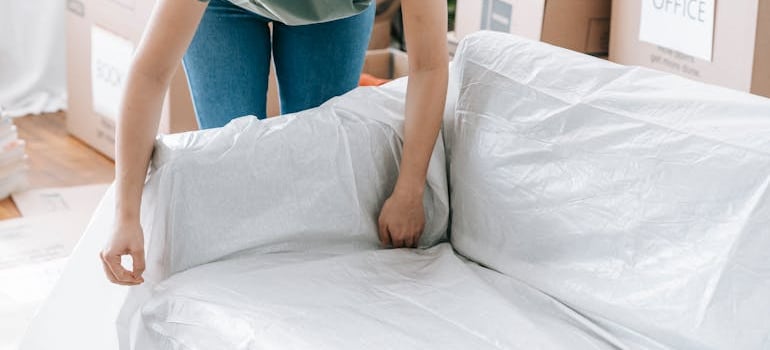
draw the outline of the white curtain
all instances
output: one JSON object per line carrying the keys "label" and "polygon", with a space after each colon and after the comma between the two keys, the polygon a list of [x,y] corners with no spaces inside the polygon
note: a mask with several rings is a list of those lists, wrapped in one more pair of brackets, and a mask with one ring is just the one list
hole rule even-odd
{"label": "white curtain", "polygon": [[65,47],[64,0],[0,0],[0,103],[10,116],[51,112],[66,108],[65,62]]}

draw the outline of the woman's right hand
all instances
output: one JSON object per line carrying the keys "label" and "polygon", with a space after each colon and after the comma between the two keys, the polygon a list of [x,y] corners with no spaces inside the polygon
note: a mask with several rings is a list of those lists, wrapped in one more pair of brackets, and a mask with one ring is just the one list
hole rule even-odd
{"label": "woman's right hand", "polygon": [[[144,238],[138,215],[141,204],[141,197],[161,114],[165,93],[195,33],[209,1],[171,0],[156,1],[152,14],[132,60],[129,71],[123,84],[123,91],[116,125],[115,172],[116,219],[112,238],[100,255],[107,278],[114,283],[122,285],[136,285],[144,282],[142,275],[145,269]],[[130,255],[133,259],[133,267],[130,272],[120,265],[122,255]]]}
{"label": "woman's right hand", "polygon": [[[107,245],[100,253],[100,257],[102,261],[104,269],[108,279],[115,284],[132,286],[140,284],[145,281],[142,277],[145,267],[144,244],[144,238],[142,229],[138,219],[133,220],[117,220],[111,240]],[[133,262],[133,267],[131,271],[125,269],[121,264],[121,257],[124,255],[131,255]]]}

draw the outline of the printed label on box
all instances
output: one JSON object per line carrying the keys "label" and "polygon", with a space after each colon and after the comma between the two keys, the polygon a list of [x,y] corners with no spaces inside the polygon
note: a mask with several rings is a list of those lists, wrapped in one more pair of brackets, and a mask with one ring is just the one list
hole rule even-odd
{"label": "printed label on box", "polygon": [[708,61],[712,61],[715,9],[715,0],[642,0],[641,17],[639,36],[639,40],[662,46],[674,50]]}
{"label": "printed label on box", "polygon": [[133,42],[93,25],[91,32],[91,84],[93,111],[101,115],[116,120],[119,112],[119,107],[122,89],[129,67],[134,50]]}

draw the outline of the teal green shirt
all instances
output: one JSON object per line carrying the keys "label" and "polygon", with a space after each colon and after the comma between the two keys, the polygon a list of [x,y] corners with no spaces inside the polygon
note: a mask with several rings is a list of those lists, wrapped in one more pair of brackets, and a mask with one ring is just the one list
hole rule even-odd
{"label": "teal green shirt", "polygon": [[362,12],[368,8],[373,0],[228,0],[232,3],[240,7],[251,11],[264,17],[289,25],[298,25],[311,24],[331,21],[352,16]]}

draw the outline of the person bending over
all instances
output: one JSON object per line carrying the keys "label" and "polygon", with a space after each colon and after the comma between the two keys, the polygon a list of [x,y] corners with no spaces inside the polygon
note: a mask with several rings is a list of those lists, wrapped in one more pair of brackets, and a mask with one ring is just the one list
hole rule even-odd
{"label": "person bending over", "polygon": [[[140,285],[145,267],[144,239],[139,217],[142,191],[157,129],[164,95],[181,58],[186,72],[197,118],[201,128],[221,127],[234,118],[247,115],[265,118],[267,85],[271,54],[274,60],[279,86],[282,114],[291,113],[318,106],[332,97],[344,94],[357,86],[372,28],[376,4],[368,0],[158,0],[132,62],[123,93],[117,126],[116,149],[116,210],[114,230],[108,244],[100,254],[107,278],[114,283],[124,285]],[[445,0],[401,0],[409,62],[409,77],[407,89],[404,144],[398,179],[392,193],[383,205],[379,217],[379,237],[382,245],[396,248],[416,246],[425,221],[422,202],[428,164],[441,125],[448,78],[448,58],[446,44],[447,12]],[[122,255],[133,256],[133,270],[124,269],[120,263]],[[268,26],[272,22],[272,35]]]}

